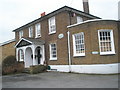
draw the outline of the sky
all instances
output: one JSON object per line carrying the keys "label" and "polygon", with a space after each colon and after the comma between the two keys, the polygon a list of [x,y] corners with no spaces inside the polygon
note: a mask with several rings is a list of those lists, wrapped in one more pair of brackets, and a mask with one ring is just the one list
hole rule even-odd
{"label": "sky", "polygon": [[[83,11],[83,7],[82,0],[0,0],[0,43],[2,43],[8,40],[14,39],[15,37],[13,30],[20,27],[21,26],[26,24],[38,18],[39,18],[41,13],[46,12],[46,14],[47,14],[62,7],[66,5],[67,6],[77,9],[81,11]],[[118,20],[118,3],[120,0],[89,0],[89,6],[90,14],[100,17],[103,19],[107,19]]]}

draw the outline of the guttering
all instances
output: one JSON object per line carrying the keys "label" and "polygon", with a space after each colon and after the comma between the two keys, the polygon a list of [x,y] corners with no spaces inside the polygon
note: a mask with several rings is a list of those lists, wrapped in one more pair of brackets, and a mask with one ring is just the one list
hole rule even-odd
{"label": "guttering", "polygon": [[69,28],[79,25],[91,22],[102,21],[118,21],[118,20],[106,19],[90,19],[92,20],[87,20],[83,22],[78,23],[66,26],[68,27],[66,28]]}
{"label": "guttering", "polygon": [[10,43],[15,42],[15,39],[12,39],[5,42],[1,43],[0,42],[0,46],[2,46]]}
{"label": "guttering", "polygon": [[67,32],[68,38],[68,60],[69,68],[69,72],[71,72],[71,60],[70,47],[70,32],[69,31]]}

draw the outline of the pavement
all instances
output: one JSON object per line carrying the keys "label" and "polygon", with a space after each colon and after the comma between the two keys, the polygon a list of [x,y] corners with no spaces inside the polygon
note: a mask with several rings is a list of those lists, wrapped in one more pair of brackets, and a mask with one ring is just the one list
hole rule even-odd
{"label": "pavement", "polygon": [[32,74],[27,74],[21,73],[23,74],[10,75],[2,76],[2,88],[118,88],[118,84],[120,81],[118,81],[118,75],[92,75],[82,74],[68,73],[52,72],[45,72],[43,73],[36,74],[30,75]]}

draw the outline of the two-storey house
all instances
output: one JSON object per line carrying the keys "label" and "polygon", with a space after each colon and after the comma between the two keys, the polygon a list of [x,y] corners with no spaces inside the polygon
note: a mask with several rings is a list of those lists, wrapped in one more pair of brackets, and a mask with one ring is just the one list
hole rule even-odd
{"label": "two-storey house", "polygon": [[[15,48],[16,46],[16,57],[18,61],[24,61],[25,68],[28,68],[33,65],[45,64],[49,65],[52,69],[56,69],[58,71],[68,72],[91,73],[107,73],[106,71],[107,70],[111,71],[109,73],[117,73],[116,69],[118,63],[118,52],[118,33],[120,32],[118,29],[118,22],[113,20],[113,21],[109,20],[103,21],[105,20],[99,20],[100,18],[95,16],[88,13],[90,11],[84,12],[83,12],[67,6],[65,6],[52,12],[46,15],[45,14],[45,13],[39,18],[29,23],[14,30],[15,34],[16,43]],[[112,66],[114,68],[110,68],[112,63],[117,63],[117,64],[116,64]],[[104,70],[102,69],[107,68]],[[105,65],[102,64],[107,64]]]}

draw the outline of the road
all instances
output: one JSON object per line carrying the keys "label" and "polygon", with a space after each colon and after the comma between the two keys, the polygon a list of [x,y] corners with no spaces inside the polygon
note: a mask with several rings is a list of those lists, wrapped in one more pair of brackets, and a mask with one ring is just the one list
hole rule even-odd
{"label": "road", "polygon": [[2,78],[2,87],[5,88],[118,88],[118,75],[92,75],[80,74],[68,73],[52,72],[44,72],[46,73],[34,74],[35,75],[25,74],[10,75],[4,76]]}

